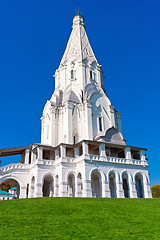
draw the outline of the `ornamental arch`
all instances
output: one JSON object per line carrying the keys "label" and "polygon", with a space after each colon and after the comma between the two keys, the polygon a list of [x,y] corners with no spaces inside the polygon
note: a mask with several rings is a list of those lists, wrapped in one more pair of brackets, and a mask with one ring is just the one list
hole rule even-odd
{"label": "ornamental arch", "polygon": [[5,177],[1,179],[0,180],[0,184],[5,183],[12,183],[17,189],[17,197],[15,198],[20,198],[20,192],[21,194],[20,190],[21,186],[23,186],[22,182],[18,179],[14,177],[11,176],[7,177],[9,176]]}
{"label": "ornamental arch", "polygon": [[82,181],[82,175],[80,171],[77,175],[77,190],[76,188],[77,197],[82,197],[83,186]]}
{"label": "ornamental arch", "polygon": [[102,197],[102,173],[97,169],[96,169],[92,171],[91,176],[91,185],[92,193],[92,197]]}
{"label": "ornamental arch", "polygon": [[114,170],[111,170],[108,174],[109,185],[110,193],[110,197],[112,198],[116,198],[117,197],[117,193],[116,180],[120,178],[119,177],[118,173],[115,173]]}
{"label": "ornamental arch", "polygon": [[68,197],[75,197],[75,173],[71,171],[71,173],[70,171],[67,175],[67,183]]}
{"label": "ornamental arch", "polygon": [[52,197],[54,193],[54,179],[52,175],[50,174],[46,174],[43,178],[43,186],[42,191],[43,193],[43,197]]}
{"label": "ornamental arch", "polygon": [[134,177],[136,186],[137,197],[140,198],[144,198],[144,183],[143,176],[141,172],[139,172],[135,174],[135,179]]}

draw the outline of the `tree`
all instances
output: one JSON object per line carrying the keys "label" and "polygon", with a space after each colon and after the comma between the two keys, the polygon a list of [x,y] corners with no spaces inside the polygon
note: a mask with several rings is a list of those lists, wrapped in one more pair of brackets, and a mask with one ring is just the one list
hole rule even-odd
{"label": "tree", "polygon": [[156,184],[157,185],[153,185],[151,188],[152,196],[154,198],[160,198],[160,185]]}
{"label": "tree", "polygon": [[11,182],[5,182],[1,184],[0,185],[0,189],[4,191],[7,191],[11,188],[16,186]]}

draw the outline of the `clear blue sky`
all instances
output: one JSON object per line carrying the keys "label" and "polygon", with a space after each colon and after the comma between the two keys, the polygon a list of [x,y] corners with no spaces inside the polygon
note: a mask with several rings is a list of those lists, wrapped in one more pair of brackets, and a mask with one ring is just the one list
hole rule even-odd
{"label": "clear blue sky", "polygon": [[[90,1],[74,0],[61,1],[45,0],[14,0],[7,1],[0,1],[0,83],[0,110],[1,114],[0,121],[0,148],[14,147],[19,146],[26,146],[35,142],[40,142],[40,136],[41,126],[40,119],[45,104],[54,90],[54,80],[52,76],[58,67],[66,46],[71,31],[72,19],[75,14],[75,8],[80,7],[80,10],[85,19],[86,30],[94,52],[98,61],[102,65],[105,75],[105,89],[112,103],[118,111],[122,112],[122,123],[123,135],[129,145],[149,148],[150,170],[151,185],[156,184],[160,184],[160,156],[159,152],[160,132],[160,106],[160,1],[158,0],[94,0]],[[10,163],[9,159],[1,158],[3,165]]]}

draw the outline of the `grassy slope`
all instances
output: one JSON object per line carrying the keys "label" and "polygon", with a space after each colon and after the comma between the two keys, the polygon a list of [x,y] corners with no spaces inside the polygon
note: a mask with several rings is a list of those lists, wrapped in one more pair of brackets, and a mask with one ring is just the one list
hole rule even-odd
{"label": "grassy slope", "polygon": [[27,199],[4,201],[0,201],[0,240],[7,239],[77,239],[94,239],[98,240],[103,239],[119,239],[117,240],[126,239],[160,239],[160,199],[99,199],[57,198],[40,198],[38,199]]}

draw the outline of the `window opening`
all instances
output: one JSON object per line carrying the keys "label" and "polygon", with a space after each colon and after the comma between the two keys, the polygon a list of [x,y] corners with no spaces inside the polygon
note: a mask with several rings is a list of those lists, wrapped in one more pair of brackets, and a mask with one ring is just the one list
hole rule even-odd
{"label": "window opening", "polygon": [[90,73],[90,79],[93,79],[92,72],[91,70]]}
{"label": "window opening", "polygon": [[100,115],[99,120],[99,131],[100,131],[104,130],[102,128],[102,117]]}
{"label": "window opening", "polygon": [[74,79],[75,77],[75,71],[73,70],[71,70],[71,79]]}

